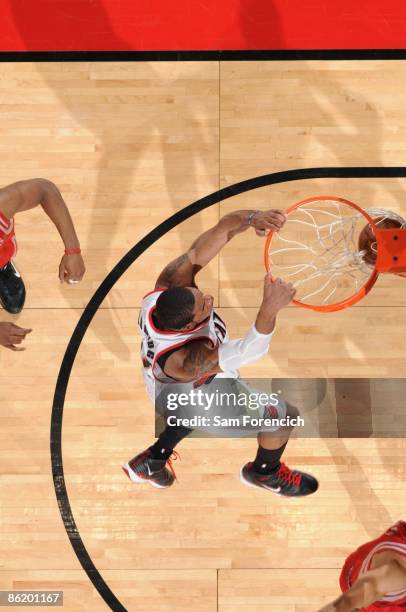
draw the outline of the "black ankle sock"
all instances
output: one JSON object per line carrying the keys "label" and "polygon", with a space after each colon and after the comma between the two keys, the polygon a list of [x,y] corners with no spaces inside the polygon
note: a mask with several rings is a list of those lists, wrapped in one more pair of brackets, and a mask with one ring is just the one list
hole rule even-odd
{"label": "black ankle sock", "polygon": [[153,460],[167,460],[172,453],[174,448],[179,442],[190,434],[192,430],[182,426],[177,427],[171,426],[167,426],[154,444],[149,449],[151,452]]}
{"label": "black ankle sock", "polygon": [[264,474],[270,474],[277,471],[280,466],[280,459],[285,449],[287,442],[278,449],[269,450],[259,446],[258,449],[254,464],[254,469],[257,473]]}

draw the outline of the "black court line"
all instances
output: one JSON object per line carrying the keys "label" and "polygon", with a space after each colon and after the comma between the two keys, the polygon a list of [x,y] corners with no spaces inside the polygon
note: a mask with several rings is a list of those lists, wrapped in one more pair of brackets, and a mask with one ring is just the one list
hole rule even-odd
{"label": "black court line", "polygon": [[98,62],[107,62],[178,61],[278,61],[301,60],[401,60],[406,59],[406,49],[343,49],[321,50],[221,50],[207,51],[201,50],[163,51],[107,51],[22,51],[18,52],[0,51],[0,62],[81,62],[85,61]]}
{"label": "black court line", "polygon": [[94,316],[104,299],[115,284],[130,266],[151,246],[169,231],[201,211],[226,199],[257,188],[297,180],[324,178],[393,178],[406,177],[406,167],[326,167],[318,168],[297,169],[269,174],[246,180],[224,188],[200,199],[172,215],[150,232],[132,248],[116,265],[102,282],[88,303],[71,337],[64,356],[57,379],[52,409],[50,435],[51,462],[55,491],[60,512],[67,534],[77,557],[87,575],[107,605],[113,610],[119,612],[126,612],[126,608],[120,602],[99,573],[86,549],[76,525],[69,500],[64,477],[62,450],[62,429],[64,402],[71,372],[79,347]]}

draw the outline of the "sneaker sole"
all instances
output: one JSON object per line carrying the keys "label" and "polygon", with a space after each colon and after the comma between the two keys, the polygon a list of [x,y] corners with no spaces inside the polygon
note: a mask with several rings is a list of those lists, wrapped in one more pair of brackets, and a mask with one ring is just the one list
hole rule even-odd
{"label": "sneaker sole", "polygon": [[168,486],[163,486],[156,483],[150,479],[145,479],[140,477],[136,474],[133,471],[130,467],[129,464],[125,464],[121,466],[123,471],[129,479],[132,482],[136,484],[143,484],[148,483],[155,488],[164,489],[168,488]]}
{"label": "sneaker sole", "polygon": [[284,496],[280,493],[262,486],[254,484],[250,481],[246,480],[243,474],[243,468],[241,468],[240,473],[240,481],[245,485],[254,488],[256,488],[268,491],[273,494],[279,496],[283,497],[287,497],[289,496]]}

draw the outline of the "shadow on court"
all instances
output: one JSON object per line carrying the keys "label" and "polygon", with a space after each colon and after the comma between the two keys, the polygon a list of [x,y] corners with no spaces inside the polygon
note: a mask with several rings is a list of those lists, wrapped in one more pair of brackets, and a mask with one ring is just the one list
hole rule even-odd
{"label": "shadow on court", "polygon": [[[97,248],[97,279],[101,282],[110,271],[107,260],[125,211],[126,203],[140,200],[143,209],[151,204],[161,209],[165,204],[160,204],[159,197],[140,199],[133,187],[138,184],[143,187],[150,178],[149,166],[161,164],[170,204],[166,213],[156,218],[158,222],[207,193],[199,192],[198,177],[205,182],[212,181],[215,168],[215,190],[217,186],[217,162],[213,165],[213,150],[216,157],[218,150],[218,128],[209,116],[205,126],[207,100],[195,98],[189,80],[202,81],[200,66],[186,72],[185,77],[177,76],[178,70],[165,72],[162,65],[155,67],[153,62],[132,63],[131,77],[109,63],[104,66],[111,75],[94,84],[101,93],[97,96],[97,89],[87,89],[84,81],[85,101],[61,81],[58,72],[48,72],[45,64],[37,63],[36,67],[76,123],[93,134],[97,159],[90,171],[96,170],[96,184],[84,206],[91,209],[91,224],[86,241],[91,252],[94,233],[104,231],[102,248]],[[89,4],[77,3],[63,0],[48,14],[48,28],[57,49],[68,24],[73,28],[76,40],[86,41],[90,30],[104,32],[116,48],[126,50],[132,45],[117,34],[102,1],[94,0]],[[28,51],[38,43],[35,29],[32,25],[36,18],[37,7],[22,0],[13,0],[10,4],[15,22]],[[108,334],[99,333],[99,340],[114,354],[128,361],[130,352],[114,322],[111,310],[105,325],[109,330]],[[201,215],[194,218],[197,235],[202,231]],[[105,115],[109,105],[116,109],[117,115]],[[217,97],[212,105],[217,116],[218,108]],[[123,245],[121,256],[133,245]],[[126,129],[122,130],[123,115],[127,118]],[[190,245],[185,241],[180,248],[185,251]],[[136,264],[143,276],[142,260]],[[117,116],[120,122],[120,132],[115,128]],[[109,222],[102,225],[104,212]],[[154,228],[152,224],[145,228],[145,233]],[[168,261],[179,254],[169,253]],[[156,279],[151,275],[151,290]],[[65,298],[74,306],[71,295]],[[78,161],[78,173],[84,172]],[[97,326],[93,326],[93,332],[98,334]],[[151,183],[151,189],[156,191],[156,186]],[[75,161],[72,155],[69,166]],[[136,217],[132,217],[132,222],[136,224]]]}

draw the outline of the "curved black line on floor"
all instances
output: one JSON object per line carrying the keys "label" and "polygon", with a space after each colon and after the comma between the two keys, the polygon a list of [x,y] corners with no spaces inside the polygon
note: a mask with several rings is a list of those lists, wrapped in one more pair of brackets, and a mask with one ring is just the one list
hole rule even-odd
{"label": "curved black line on floor", "polygon": [[94,62],[115,61],[128,62],[158,61],[277,61],[310,60],[406,60],[406,49],[335,49],[327,50],[323,49],[295,50],[281,49],[283,50],[175,50],[171,51],[165,50],[141,51],[132,50],[118,51],[111,50],[99,51],[65,51],[61,50],[47,51],[0,51],[0,62],[80,62],[89,61]]}
{"label": "curved black line on floor", "polygon": [[126,612],[125,608],[110,589],[95,566],[85,547],[77,528],[70,504],[64,477],[62,450],[62,425],[64,402],[67,388],[74,361],[82,340],[97,310],[111,289],[128,268],[152,245],[170,230],[199,212],[228,198],[257,188],[290,181],[321,178],[391,178],[406,177],[406,167],[360,167],[344,168],[326,167],[291,170],[261,176],[243,181],[220,190],[197,201],[172,215],[150,232],[131,249],[116,265],[100,285],[88,303],[71,337],[61,365],[56,385],[52,409],[50,438],[51,458],[54,486],[60,513],[69,539],[77,557],[92,583],[106,603],[113,611]]}

